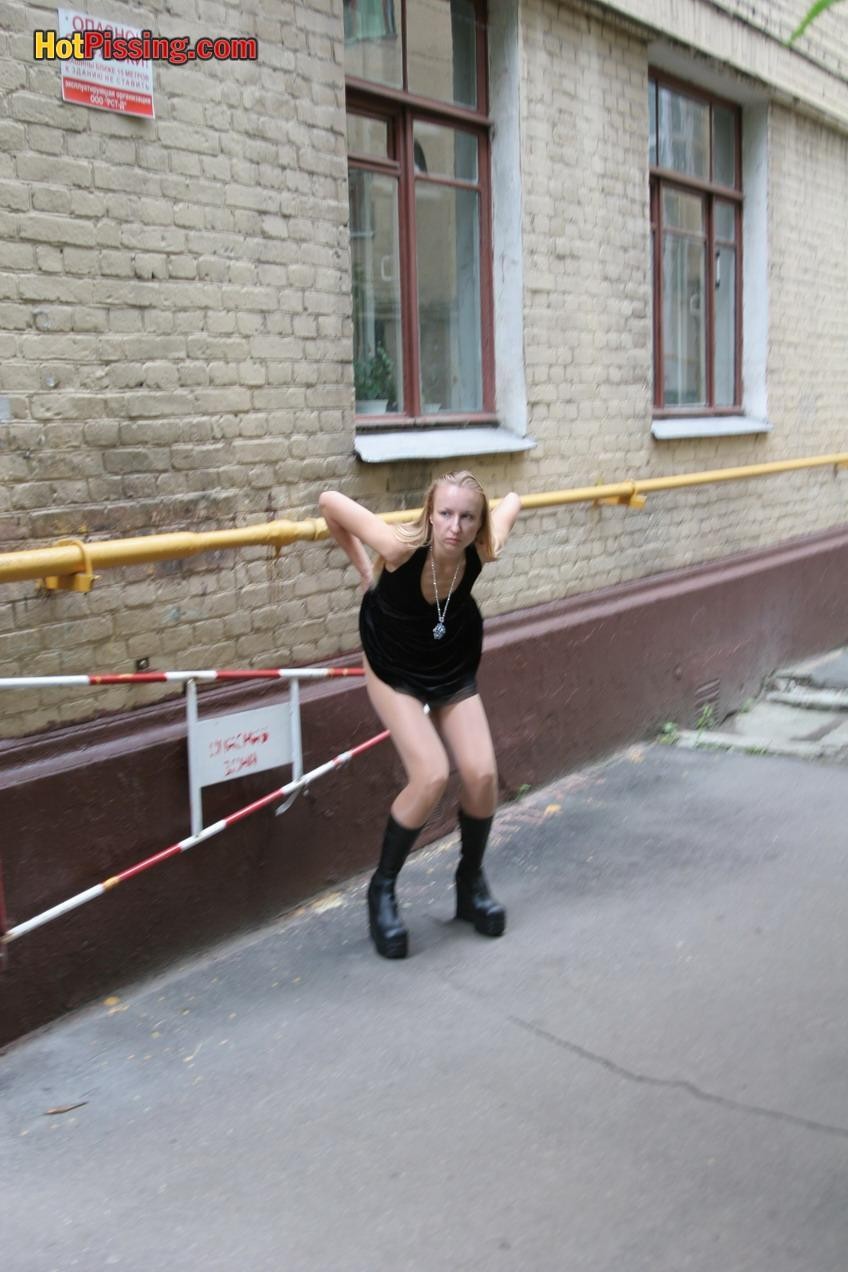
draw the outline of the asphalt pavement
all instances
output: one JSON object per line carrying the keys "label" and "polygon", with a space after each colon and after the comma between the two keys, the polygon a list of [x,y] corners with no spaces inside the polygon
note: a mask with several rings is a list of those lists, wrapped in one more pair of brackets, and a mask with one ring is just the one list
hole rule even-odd
{"label": "asphalt pavement", "polygon": [[411,957],[394,963],[377,958],[366,935],[363,877],[240,941],[108,999],[13,1046],[0,1059],[0,1255],[5,1272],[179,1269],[183,1272],[501,1272],[843,1272],[848,1264],[848,1094],[846,768],[828,761],[646,744],[531,793],[500,810],[487,864],[490,881],[510,912],[506,936],[489,941],[451,918],[455,837],[416,854],[401,877],[400,894],[411,934]]}

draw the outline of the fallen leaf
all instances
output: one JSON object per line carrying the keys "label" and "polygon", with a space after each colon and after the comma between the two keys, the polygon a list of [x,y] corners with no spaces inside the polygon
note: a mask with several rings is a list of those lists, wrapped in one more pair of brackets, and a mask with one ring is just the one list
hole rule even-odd
{"label": "fallen leaf", "polygon": [[88,1101],[82,1101],[71,1105],[53,1107],[45,1111],[45,1116],[50,1115],[64,1114],[84,1106],[87,1105]]}
{"label": "fallen leaf", "polygon": [[321,898],[313,904],[313,910],[317,913],[323,913],[327,911],[340,908],[343,903],[343,897],[340,892],[336,892]]}

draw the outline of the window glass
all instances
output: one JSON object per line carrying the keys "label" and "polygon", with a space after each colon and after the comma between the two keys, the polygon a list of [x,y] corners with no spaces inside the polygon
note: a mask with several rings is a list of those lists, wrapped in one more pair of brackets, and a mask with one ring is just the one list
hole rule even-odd
{"label": "window glass", "polygon": [[713,109],[713,181],[729,187],[736,187],[736,114],[728,108],[717,105]]}
{"label": "window glass", "polygon": [[473,134],[416,120],[414,127],[414,160],[416,173],[441,176],[474,182],[478,180],[477,139]]}
{"label": "window glass", "polygon": [[663,191],[663,220],[665,228],[673,228],[692,233],[702,233],[704,228],[704,218],[703,201],[701,197],[665,187]]}
{"label": "window glass", "polygon": [[649,164],[654,167],[657,163],[657,88],[655,82],[649,81]]}
{"label": "window glass", "polygon": [[663,249],[663,297],[664,401],[669,406],[699,405],[706,403],[706,357],[704,311],[705,249],[703,243],[677,234],[665,234]]}
{"label": "window glass", "polygon": [[421,400],[425,415],[441,410],[462,411],[483,409],[482,378],[479,212],[479,196],[477,191],[418,181],[415,193],[420,336]]}
{"label": "window glass", "polygon": [[398,182],[390,177],[353,168],[350,172],[350,229],[353,287],[354,361],[356,408],[359,414],[376,414],[398,409],[403,400],[403,372],[398,242]]}
{"label": "window glass", "polygon": [[734,204],[716,199],[715,204],[715,233],[717,238],[729,242],[735,242],[736,210]]}
{"label": "window glass", "polygon": [[709,179],[710,135],[709,131],[710,111],[707,104],[684,96],[660,85],[658,105],[658,131],[659,165],[683,174],[705,180]]}
{"label": "window glass", "polygon": [[352,113],[347,116],[347,145],[349,154],[370,158],[385,159],[389,156],[388,146],[389,130],[387,121]]}
{"label": "window glass", "polygon": [[714,389],[716,406],[729,406],[735,403],[736,316],[736,250],[732,247],[720,246],[715,251],[714,358]]}
{"label": "window glass", "polygon": [[394,87],[402,87],[402,47],[394,0],[344,0],[345,74]]}
{"label": "window glass", "polygon": [[413,0],[407,6],[407,40],[408,86],[412,93],[469,107],[477,107],[478,91],[476,79],[476,47],[477,33],[474,0]]}

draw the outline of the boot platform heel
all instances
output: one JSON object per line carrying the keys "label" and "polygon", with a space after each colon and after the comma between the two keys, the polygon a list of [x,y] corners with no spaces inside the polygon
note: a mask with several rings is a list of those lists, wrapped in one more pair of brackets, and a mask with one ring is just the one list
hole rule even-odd
{"label": "boot platform heel", "polygon": [[378,871],[372,879],[368,891],[369,927],[370,934],[378,954],[387,959],[402,959],[408,956],[408,933],[399,916],[394,891],[394,881],[383,878]]}
{"label": "boot platform heel", "polygon": [[408,955],[408,933],[405,931],[390,937],[383,936],[373,924],[371,930],[371,936],[378,954],[387,959],[405,959]]}
{"label": "boot platform heel", "polygon": [[457,919],[470,922],[479,934],[491,937],[499,937],[506,931],[506,912],[504,906],[492,897],[483,872],[479,871],[474,878],[465,881],[458,870],[456,880],[457,905],[456,912]]}

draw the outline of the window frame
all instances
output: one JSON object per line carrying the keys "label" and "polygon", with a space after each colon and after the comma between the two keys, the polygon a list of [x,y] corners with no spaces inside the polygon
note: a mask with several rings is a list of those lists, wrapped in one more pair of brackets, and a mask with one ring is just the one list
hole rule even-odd
{"label": "window frame", "polygon": [[[388,175],[398,181],[398,251],[404,399],[398,410],[381,416],[355,414],[355,429],[380,431],[424,424],[431,427],[498,422],[495,410],[493,243],[491,181],[491,139],[493,123],[488,113],[487,21],[486,0],[472,0],[475,9],[477,107],[464,107],[408,91],[407,26],[408,0],[397,0],[400,21],[397,36],[402,42],[402,87],[395,88],[352,76],[345,76],[346,116],[358,115],[385,121],[388,127],[388,159],[382,160],[347,152],[348,168]],[[417,277],[415,191],[418,180],[445,187],[477,190],[479,199],[480,336],[482,408],[477,410],[441,411],[436,415],[424,415],[421,397],[420,348]],[[417,121],[471,132],[478,140],[478,169],[476,182],[415,172],[413,130]]]}
{"label": "window frame", "polygon": [[[710,179],[706,181],[649,162],[649,209],[652,246],[653,343],[653,417],[657,419],[686,417],[737,416],[743,411],[742,361],[743,357],[743,254],[742,111],[739,104],[650,66],[648,74],[649,93],[662,87],[691,100],[706,103],[710,109],[709,129],[710,143]],[[704,235],[706,243],[705,276],[705,403],[667,406],[664,399],[663,282],[663,238],[662,193],[665,188],[700,197],[704,208]],[[715,405],[715,264],[717,247],[727,243],[716,235],[715,205],[717,200],[733,203],[736,259],[735,296],[735,317],[734,403],[726,405]],[[731,188],[713,180],[714,156],[714,106],[733,112],[735,127],[735,185]]]}

